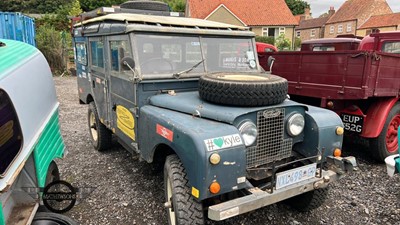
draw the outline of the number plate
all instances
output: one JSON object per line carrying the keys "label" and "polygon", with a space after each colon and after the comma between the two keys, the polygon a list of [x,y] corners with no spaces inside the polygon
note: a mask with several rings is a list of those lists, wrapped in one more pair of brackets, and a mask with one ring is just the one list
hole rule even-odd
{"label": "number plate", "polygon": [[358,133],[362,133],[363,119],[365,119],[361,116],[348,114],[343,113],[341,114],[341,118],[342,120],[344,125],[344,129],[347,131]]}
{"label": "number plate", "polygon": [[286,187],[300,182],[311,178],[314,178],[316,173],[316,163],[315,163],[308,165],[297,168],[282,172],[276,174],[276,190]]}

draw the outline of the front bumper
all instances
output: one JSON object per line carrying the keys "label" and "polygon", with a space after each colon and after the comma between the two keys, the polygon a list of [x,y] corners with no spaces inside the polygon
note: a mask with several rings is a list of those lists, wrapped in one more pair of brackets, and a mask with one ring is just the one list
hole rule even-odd
{"label": "front bumper", "polygon": [[395,173],[399,173],[400,163],[400,158],[399,154],[395,154],[397,155],[393,155],[386,158],[385,159],[386,166],[387,170],[387,173],[391,178]]}
{"label": "front bumper", "polygon": [[262,190],[257,187],[250,188],[247,190],[251,194],[215,205],[210,206],[208,210],[208,217],[212,220],[220,221],[257,209],[264,207],[298,195],[317,189],[327,187],[329,183],[331,183],[339,179],[344,174],[353,170],[353,168],[357,166],[354,157],[337,158],[331,159],[335,157],[329,157],[328,164],[331,165],[328,170],[322,170],[321,176],[317,176],[312,178],[272,192]]}

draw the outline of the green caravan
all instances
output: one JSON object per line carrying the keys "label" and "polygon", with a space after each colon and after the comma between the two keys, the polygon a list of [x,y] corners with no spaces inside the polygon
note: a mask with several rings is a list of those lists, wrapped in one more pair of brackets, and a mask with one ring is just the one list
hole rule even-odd
{"label": "green caravan", "polygon": [[0,225],[11,224],[47,224],[52,221],[56,224],[75,224],[70,219],[62,215],[49,212],[38,212],[40,202],[39,198],[40,190],[53,181],[59,179],[58,167],[55,162],[55,158],[62,158],[64,154],[64,143],[60,131],[58,110],[59,106],[57,100],[51,71],[44,56],[33,46],[19,41],[0,39],[0,205]]}

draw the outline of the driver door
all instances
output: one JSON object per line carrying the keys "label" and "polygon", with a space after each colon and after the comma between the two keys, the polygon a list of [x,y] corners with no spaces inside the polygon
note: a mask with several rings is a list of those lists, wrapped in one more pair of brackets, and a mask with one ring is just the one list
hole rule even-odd
{"label": "driver door", "polygon": [[110,89],[110,108],[112,124],[111,125],[113,131],[123,143],[130,147],[135,146],[137,125],[136,121],[136,96],[135,85],[133,81],[134,73],[130,70],[124,70],[122,66],[121,62],[124,57],[129,57],[133,58],[132,50],[128,35],[122,35],[118,36],[107,37],[108,45],[108,60],[110,71],[109,83]]}

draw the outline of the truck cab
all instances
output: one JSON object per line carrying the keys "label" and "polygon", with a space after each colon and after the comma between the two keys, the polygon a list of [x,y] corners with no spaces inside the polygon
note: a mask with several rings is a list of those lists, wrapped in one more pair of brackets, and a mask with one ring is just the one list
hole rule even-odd
{"label": "truck cab", "polygon": [[287,81],[281,77],[262,73],[258,62],[254,34],[244,27],[196,19],[161,15],[147,11],[146,15],[138,13],[115,13],[111,7],[107,14],[82,21],[74,26],[73,32],[79,99],[82,104],[88,104],[88,128],[93,146],[96,150],[103,151],[109,149],[113,135],[123,147],[147,162],[163,166],[164,176],[165,206],[169,224],[204,224],[205,215],[211,220],[222,220],[287,199],[299,210],[309,210],[319,206],[327,196],[328,185],[352,170],[356,163],[353,157],[341,157],[343,125],[339,117],[331,111],[294,102],[287,98]]}

